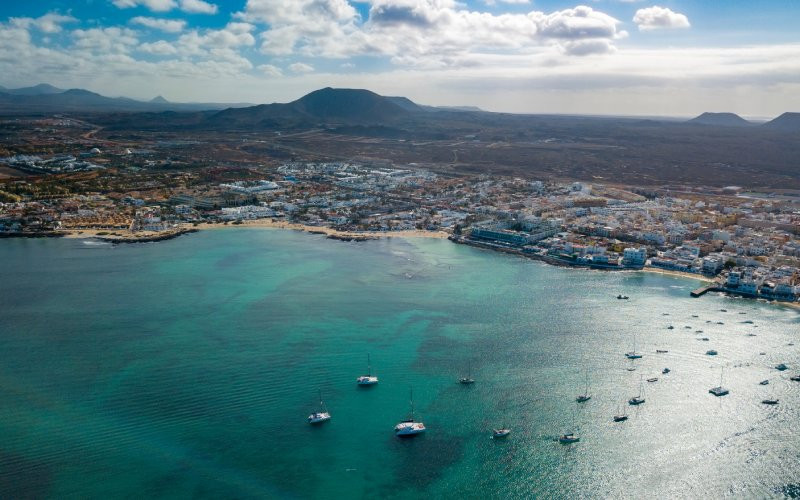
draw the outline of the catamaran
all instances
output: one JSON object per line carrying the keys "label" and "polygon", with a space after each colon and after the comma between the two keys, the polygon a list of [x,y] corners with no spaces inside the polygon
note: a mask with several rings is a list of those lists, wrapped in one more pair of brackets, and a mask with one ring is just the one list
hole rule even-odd
{"label": "catamaran", "polygon": [[408,437],[423,433],[426,429],[424,423],[415,421],[414,418],[413,393],[413,389],[410,389],[410,418],[397,424],[394,429],[395,433],[398,437]]}
{"label": "catamaran", "polygon": [[313,424],[317,424],[325,422],[331,419],[331,415],[327,410],[324,405],[321,394],[321,388],[319,392],[320,403],[320,407],[319,411],[312,413],[308,416],[308,423]]}
{"label": "catamaran", "polygon": [[368,371],[367,375],[362,375],[357,378],[357,385],[373,385],[378,383],[378,377],[371,375],[371,365],[370,356],[368,353]]}

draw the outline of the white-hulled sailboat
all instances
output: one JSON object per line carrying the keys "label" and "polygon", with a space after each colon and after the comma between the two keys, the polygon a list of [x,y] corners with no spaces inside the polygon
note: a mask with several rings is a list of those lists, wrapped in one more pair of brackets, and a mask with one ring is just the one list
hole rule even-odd
{"label": "white-hulled sailboat", "polygon": [[325,422],[331,419],[331,415],[327,410],[323,402],[320,389],[319,391],[320,407],[319,411],[312,413],[308,416],[308,423],[313,424],[317,424]]}
{"label": "white-hulled sailboat", "polygon": [[371,363],[370,356],[368,353],[368,371],[367,375],[362,375],[357,378],[357,384],[364,386],[374,385],[378,383],[378,377],[371,375]]}
{"label": "white-hulled sailboat", "polygon": [[576,397],[576,402],[581,403],[585,402],[591,399],[591,394],[589,394],[589,380],[588,367],[586,373],[585,388],[583,393]]}
{"label": "white-hulled sailboat", "polygon": [[424,423],[415,421],[414,418],[413,393],[413,389],[410,389],[410,418],[399,423],[394,427],[395,434],[399,437],[411,437],[425,432],[426,430]]}
{"label": "white-hulled sailboat", "polygon": [[634,334],[633,345],[633,350],[625,354],[625,356],[629,359],[639,359],[643,357],[643,355],[636,352],[636,338]]}
{"label": "white-hulled sailboat", "polygon": [[640,376],[639,394],[629,399],[628,402],[631,405],[639,405],[645,403],[645,399],[643,395],[643,390],[642,377]]}
{"label": "white-hulled sailboat", "polygon": [[718,397],[720,397],[729,394],[729,391],[722,386],[723,375],[724,371],[724,366],[721,370],[720,385],[716,387],[711,388],[708,392]]}

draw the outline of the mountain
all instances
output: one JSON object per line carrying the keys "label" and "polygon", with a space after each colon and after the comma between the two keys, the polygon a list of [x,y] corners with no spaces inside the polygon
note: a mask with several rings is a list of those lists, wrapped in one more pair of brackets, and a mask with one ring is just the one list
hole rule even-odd
{"label": "mountain", "polygon": [[54,87],[48,84],[40,84],[33,87],[17,89],[5,89],[0,86],[0,115],[72,112],[101,113],[181,111],[188,112],[208,110],[217,110],[235,107],[252,106],[245,103],[172,103],[160,96],[148,102],[140,101],[124,97],[113,98],[104,96],[84,89],[75,89],[65,90]]}
{"label": "mountain", "polygon": [[283,104],[279,103],[227,110],[221,111],[211,118],[212,126],[221,127],[285,126],[317,125],[321,124],[332,125],[367,125],[391,123],[421,111],[421,108],[408,99],[381,96],[371,91],[359,89],[335,89],[328,87],[310,93],[292,102]]}
{"label": "mountain", "polygon": [[750,126],[754,125],[750,122],[733,113],[726,112],[718,113],[706,112],[688,121],[688,123],[717,126],[735,126],[739,127],[744,126]]}
{"label": "mountain", "polygon": [[800,131],[800,113],[796,112],[786,112],[776,118],[762,125],[763,127],[775,130],[786,131]]}
{"label": "mountain", "polygon": [[56,94],[64,92],[64,90],[45,83],[43,83],[30,87],[14,89],[9,89],[3,88],[1,91],[8,94],[15,95],[23,95],[28,96],[43,95]]}

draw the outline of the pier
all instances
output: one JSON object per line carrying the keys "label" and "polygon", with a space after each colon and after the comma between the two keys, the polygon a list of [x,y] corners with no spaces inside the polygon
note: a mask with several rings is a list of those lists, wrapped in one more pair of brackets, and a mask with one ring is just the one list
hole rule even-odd
{"label": "pier", "polygon": [[718,289],[717,284],[711,284],[698,288],[690,292],[691,297],[700,297],[710,291],[717,291]]}

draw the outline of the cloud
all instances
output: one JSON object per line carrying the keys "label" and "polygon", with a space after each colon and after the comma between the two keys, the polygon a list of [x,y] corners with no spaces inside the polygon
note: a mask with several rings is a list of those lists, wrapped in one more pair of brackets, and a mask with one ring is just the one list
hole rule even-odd
{"label": "cloud", "polygon": [[259,65],[258,69],[266,75],[272,77],[279,77],[284,75],[281,69],[273,65],[269,64]]}
{"label": "cloud", "polygon": [[183,20],[160,19],[147,17],[138,16],[133,18],[129,22],[132,24],[136,24],[169,33],[178,33],[184,30],[187,21]]}
{"label": "cloud", "polygon": [[215,14],[219,11],[217,5],[201,0],[111,0],[112,4],[121,9],[133,8],[141,6],[153,12],[167,12],[172,10],[178,8],[184,12],[192,14]]}
{"label": "cloud", "polygon": [[294,63],[289,65],[290,70],[295,73],[309,73],[314,71],[313,67],[307,64],[297,62],[299,63]]}
{"label": "cloud", "polygon": [[530,0],[484,0],[484,4],[492,6],[499,4],[522,5],[531,3]]}
{"label": "cloud", "polygon": [[689,28],[690,24],[688,18],[683,14],[677,13],[667,8],[656,6],[637,10],[632,21],[638,25],[639,31],[649,31],[661,29],[670,29]]}
{"label": "cloud", "polygon": [[144,7],[154,12],[167,12],[178,6],[175,0],[112,0],[112,4],[121,9],[133,8],[140,6]]}
{"label": "cloud", "polygon": [[201,0],[180,0],[180,9],[185,12],[189,13],[204,14],[212,15],[218,13],[218,6],[214,4]]}
{"label": "cloud", "polygon": [[27,29],[31,27],[35,28],[44,33],[52,34],[60,32],[64,28],[60,25],[67,23],[73,23],[79,21],[75,17],[68,15],[63,15],[56,12],[51,12],[37,18],[11,18],[10,22],[16,25]]}
{"label": "cloud", "polygon": [[173,55],[178,53],[178,50],[175,46],[164,40],[160,40],[155,42],[149,43],[143,43],[137,49],[143,52],[155,55],[162,56]]}

